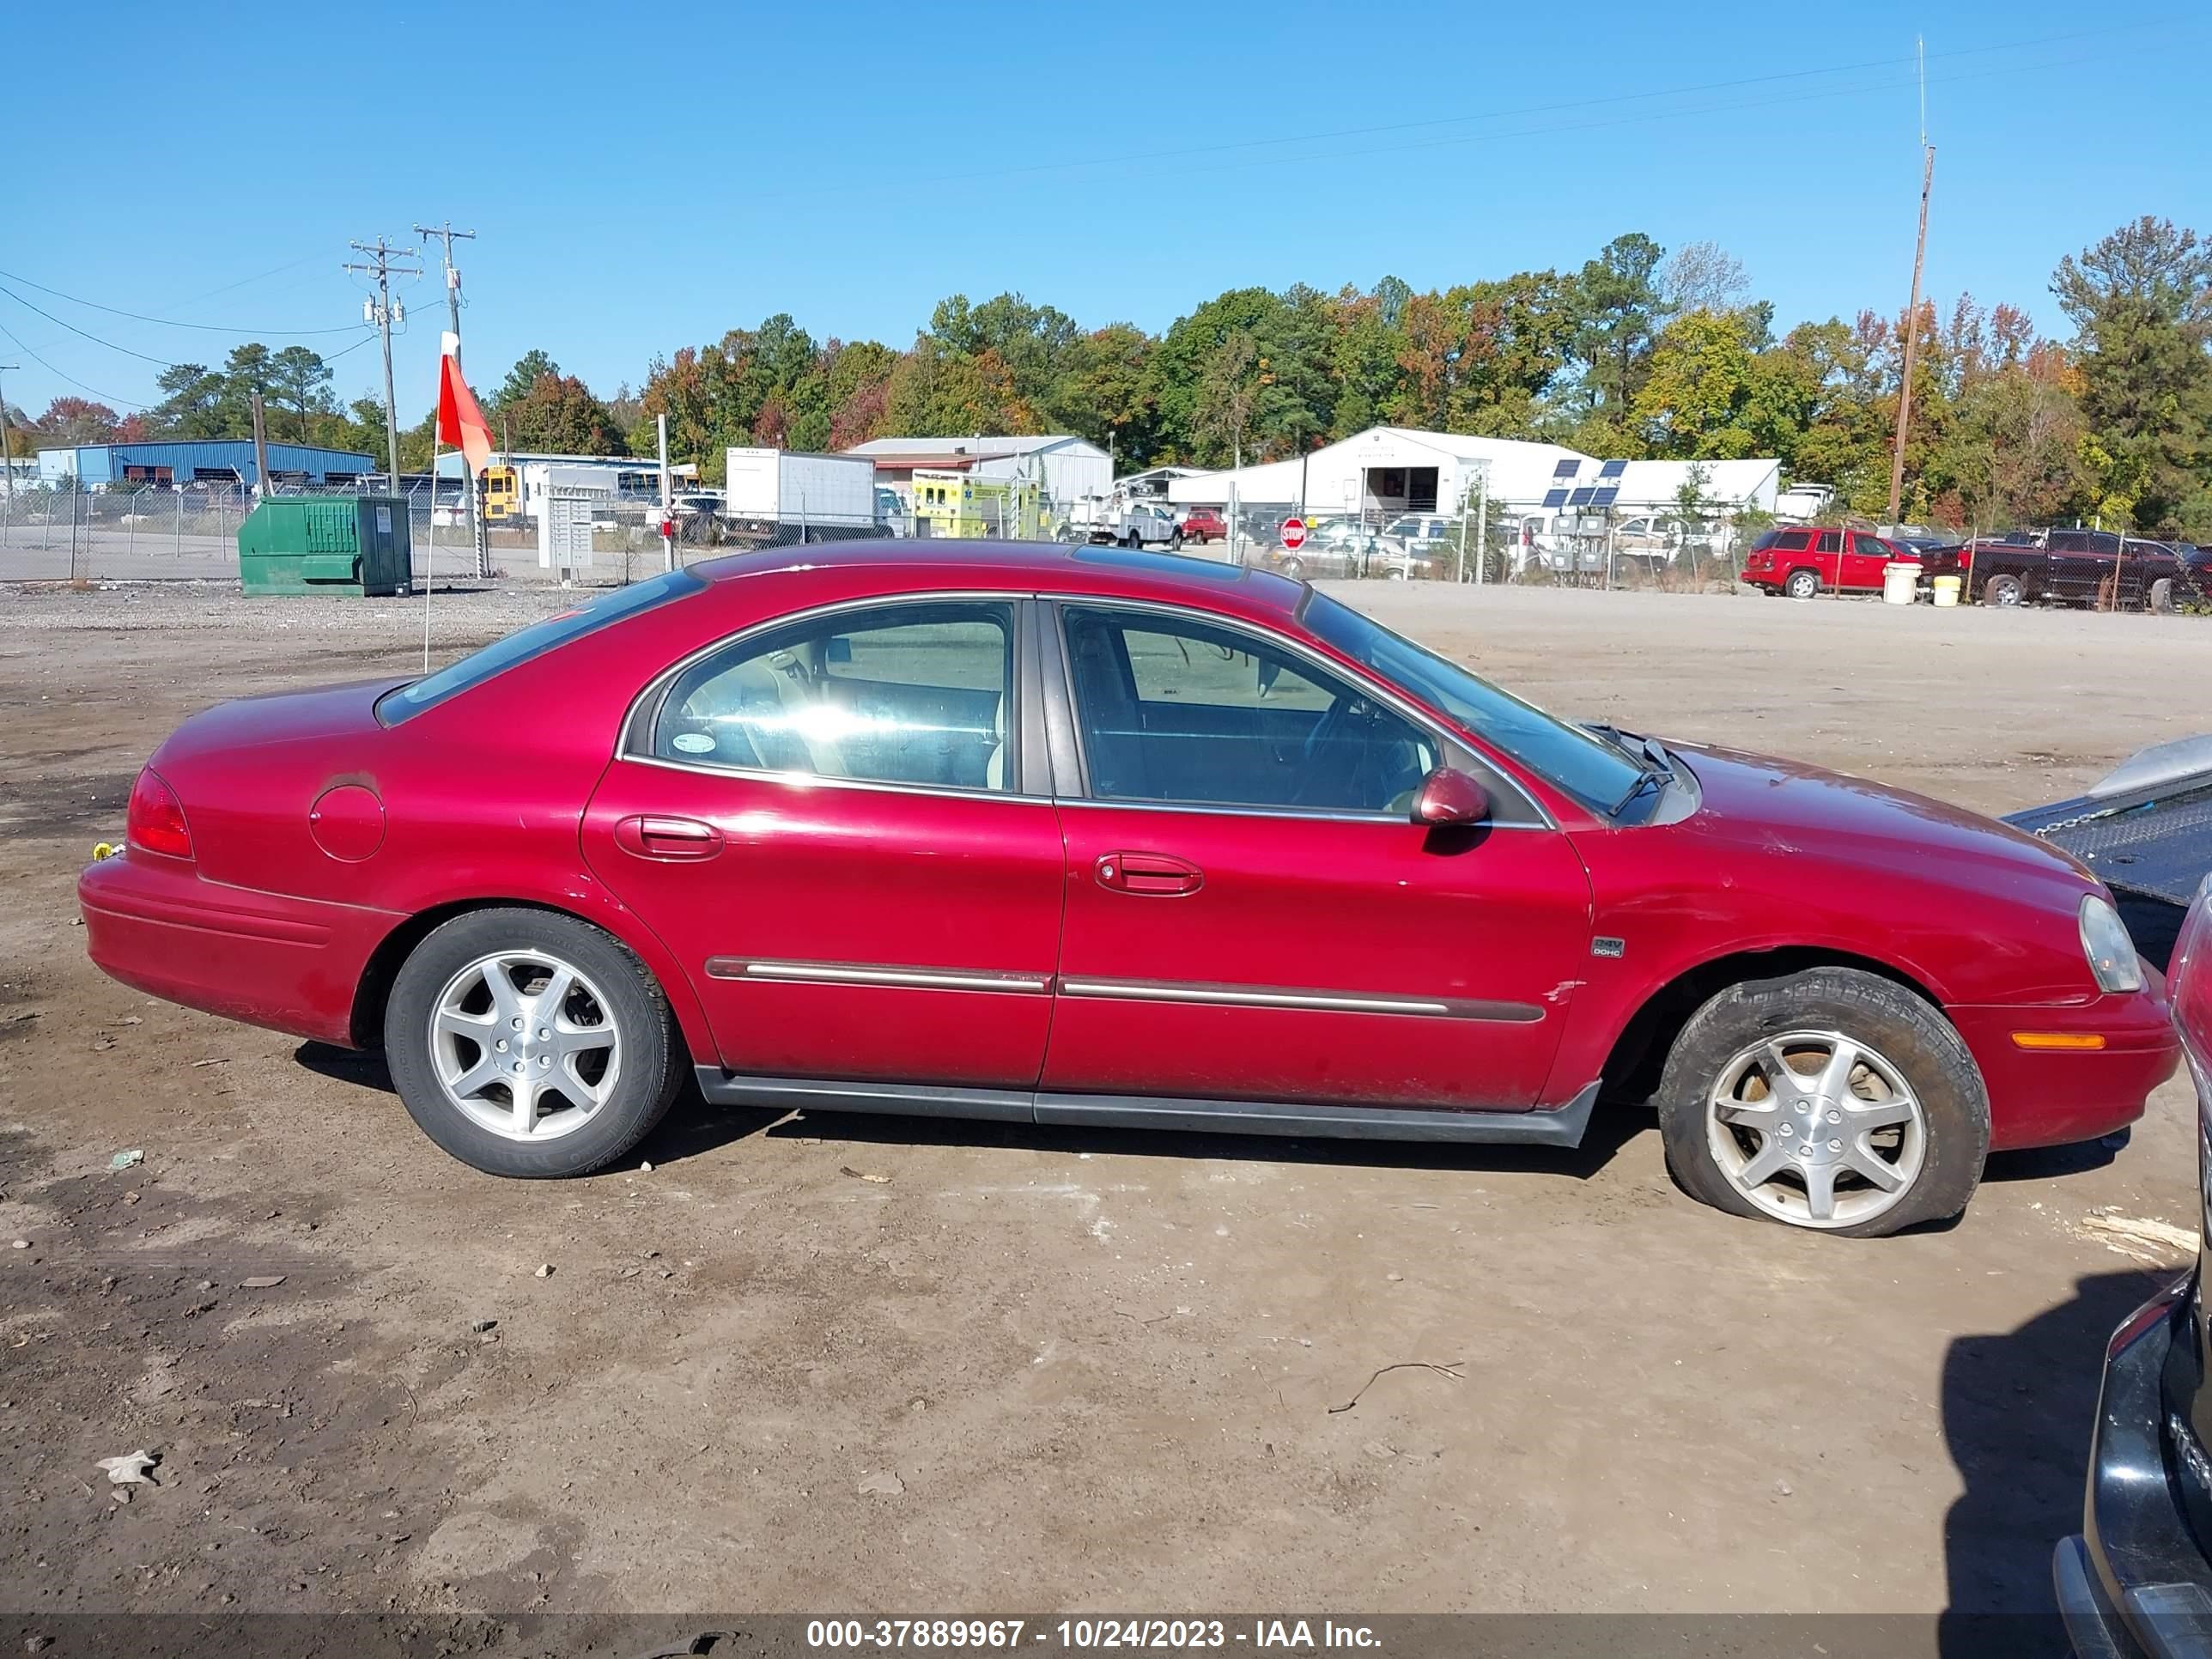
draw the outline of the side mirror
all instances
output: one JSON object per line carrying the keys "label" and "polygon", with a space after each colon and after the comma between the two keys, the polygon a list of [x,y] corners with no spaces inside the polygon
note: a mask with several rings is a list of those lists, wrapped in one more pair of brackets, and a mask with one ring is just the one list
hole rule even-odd
{"label": "side mirror", "polygon": [[1449,767],[1439,767],[1426,775],[1416,794],[1412,814],[1413,822],[1428,826],[1468,825],[1480,823],[1489,816],[1491,805],[1486,788],[1474,777]]}

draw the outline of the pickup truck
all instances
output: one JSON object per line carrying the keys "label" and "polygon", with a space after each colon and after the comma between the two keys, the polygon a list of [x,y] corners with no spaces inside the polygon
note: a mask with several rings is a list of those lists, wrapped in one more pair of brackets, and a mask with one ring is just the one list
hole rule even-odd
{"label": "pickup truck", "polygon": [[1064,532],[1068,538],[1096,544],[1118,544],[1128,547],[1164,546],[1171,550],[1180,550],[1184,536],[1169,507],[1147,502],[1120,506],[1110,503],[1078,502]]}
{"label": "pickup truck", "polygon": [[1921,563],[1918,551],[1866,531],[1844,527],[1789,527],[1771,529],[1759,535],[1747,556],[1740,580],[1770,594],[1810,599],[1821,592],[1879,592],[1884,585],[1883,566],[1891,562]]}
{"label": "pickup truck", "polygon": [[1959,575],[1965,598],[1987,605],[2008,607],[2038,600],[2075,605],[2170,611],[2184,602],[2203,603],[2212,592],[2212,550],[2120,536],[2117,533],[2079,529],[2051,529],[1975,540],[1937,555],[1928,564],[1929,575]]}
{"label": "pickup truck", "polygon": [[1229,534],[1228,526],[1215,508],[1200,507],[1188,510],[1179,522],[1184,539],[1201,544],[1227,540]]}

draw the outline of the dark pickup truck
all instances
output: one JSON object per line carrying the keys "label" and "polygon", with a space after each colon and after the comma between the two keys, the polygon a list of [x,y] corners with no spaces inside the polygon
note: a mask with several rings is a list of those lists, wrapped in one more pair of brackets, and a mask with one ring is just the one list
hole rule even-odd
{"label": "dark pickup truck", "polygon": [[2056,529],[1973,540],[1955,549],[1933,550],[1923,556],[1927,576],[1956,575],[1961,579],[1963,598],[2006,607],[2039,600],[2091,606],[2172,611],[2185,604],[2202,605],[2212,599],[2212,549],[2122,537],[2113,532],[2075,529]]}

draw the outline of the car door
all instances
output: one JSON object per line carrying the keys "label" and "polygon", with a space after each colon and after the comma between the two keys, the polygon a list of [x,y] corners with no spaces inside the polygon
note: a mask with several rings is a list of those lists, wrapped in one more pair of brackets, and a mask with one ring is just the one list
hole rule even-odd
{"label": "car door", "polygon": [[[1065,714],[1054,761],[1068,868],[1058,992],[1042,1084],[1046,1091],[1327,1104],[1520,1109],[1539,1102],[1573,988],[1588,973],[1590,894],[1584,869],[1569,842],[1522,792],[1424,720],[1281,636],[1175,608],[1070,601],[1058,605],[1065,673],[1045,676]],[[1429,830],[1410,821],[1409,803],[1427,771],[1445,763],[1482,775],[1496,806],[1490,823],[1474,830]]]}
{"label": "car door", "polygon": [[766,1078],[849,1079],[1014,1090],[1033,1087],[1042,1063],[1059,936],[1064,859],[1041,759],[1023,763],[1018,599],[941,596],[841,607],[747,632],[675,667],[641,699],[586,815],[582,839],[590,869],[659,937],[693,980],[713,1032],[720,1064],[731,1072]]}
{"label": "car door", "polygon": [[1817,532],[1810,556],[1807,561],[1816,570],[1824,588],[1838,591],[1842,586],[1842,551],[1843,532],[1838,530],[1824,530]]}
{"label": "car door", "polygon": [[1852,531],[1849,532],[1849,549],[1844,556],[1839,586],[1846,589],[1878,590],[1884,585],[1884,566],[1892,560],[1903,560],[1912,556],[1871,533]]}

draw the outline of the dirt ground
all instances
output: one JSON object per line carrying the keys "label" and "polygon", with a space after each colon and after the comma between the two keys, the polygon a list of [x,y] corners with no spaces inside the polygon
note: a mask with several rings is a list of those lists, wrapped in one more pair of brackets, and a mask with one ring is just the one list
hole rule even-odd
{"label": "dirt ground", "polygon": [[[310,600],[242,604],[206,590],[0,590],[0,1627],[75,1613],[883,1611],[1161,1610],[1782,1612],[2044,1610],[2053,1540],[2073,1528],[2103,1337],[2179,1258],[2110,1248],[2085,1220],[2103,1209],[2194,1227],[2188,1102],[2169,1084],[2125,1151],[2004,1156],[1957,1227],[1859,1244],[1721,1218],[1672,1188],[1648,1121],[1601,1117],[1580,1153],[1179,1138],[836,1116],[780,1120],[684,1104],[626,1167],[576,1183],[499,1182],[447,1159],[411,1127],[378,1063],[145,1000],[88,967],[71,884],[94,841],[118,834],[135,769],[174,721],[213,701],[419,662],[417,605]],[[2069,794],[2137,746],[2199,726],[2212,627],[2186,619],[1886,608],[1875,603],[1370,586],[1357,602],[1559,711],[1789,753],[1997,811]],[[441,659],[559,604],[544,592],[439,596]],[[94,1460],[146,1448],[160,1482],[119,1503]]]}

